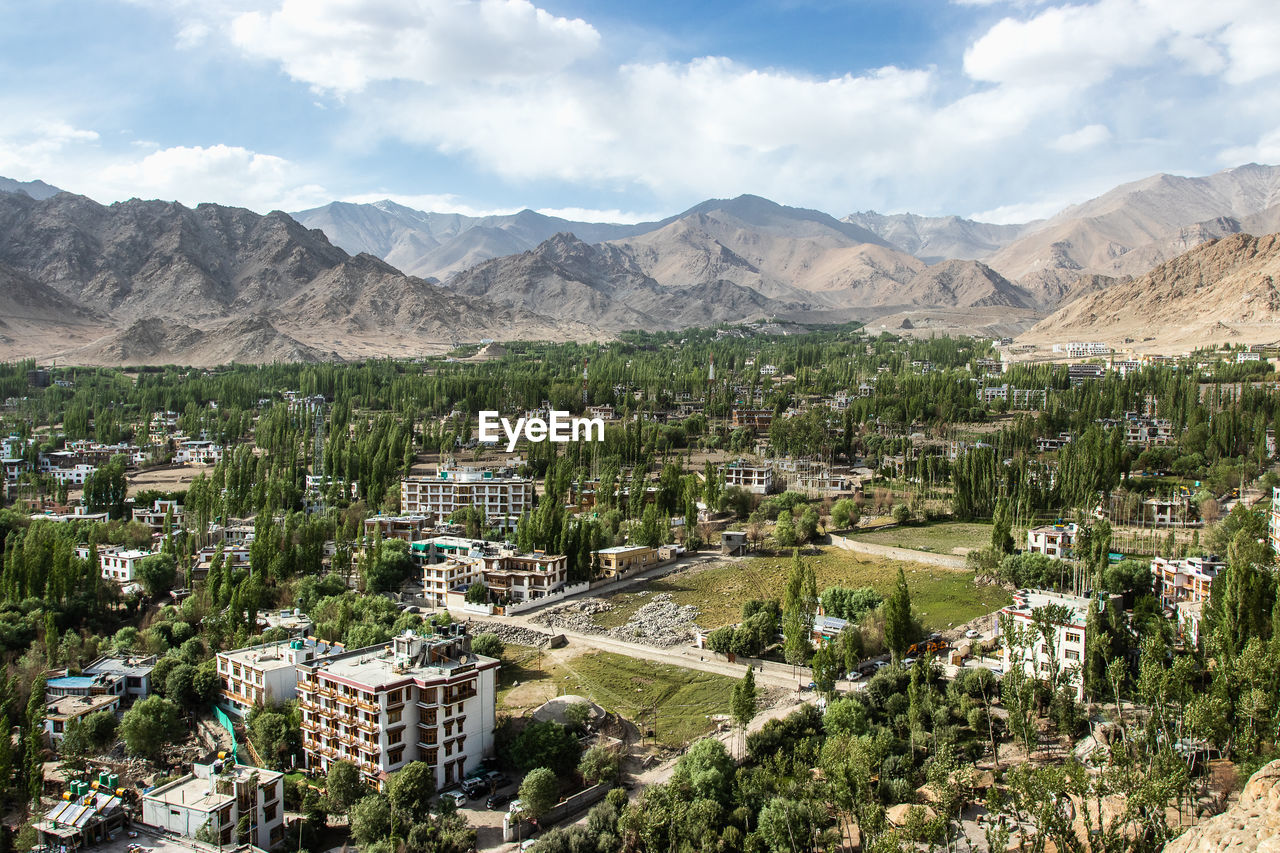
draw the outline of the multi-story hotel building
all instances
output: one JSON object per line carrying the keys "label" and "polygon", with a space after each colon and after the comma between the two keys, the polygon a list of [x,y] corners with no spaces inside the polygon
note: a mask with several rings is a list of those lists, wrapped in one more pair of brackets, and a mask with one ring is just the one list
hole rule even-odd
{"label": "multi-story hotel building", "polygon": [[254,706],[265,707],[281,704],[295,698],[297,694],[298,665],[322,658],[334,649],[326,643],[307,638],[263,644],[226,652],[219,652],[217,656],[218,672],[222,686],[217,703],[226,713],[244,718]]}
{"label": "multi-story hotel building", "polygon": [[478,581],[483,581],[490,591],[492,598],[514,603],[540,598],[561,589],[567,581],[567,557],[563,555],[549,555],[540,551],[523,555],[508,547],[451,537],[438,537],[434,539],[411,543],[411,556],[422,566],[424,598],[438,606],[447,606],[447,593],[463,590]]}
{"label": "multi-story hotel building", "polygon": [[[1051,661],[1056,661],[1059,672],[1068,673],[1068,683],[1075,689],[1077,701],[1084,699],[1084,682],[1082,672],[1086,643],[1088,608],[1094,604],[1090,599],[1063,594],[1027,589],[1015,592],[1013,603],[1001,610],[997,630],[1002,643],[1004,672],[1021,663],[1027,676],[1043,678],[1050,670]],[[1036,611],[1048,605],[1062,605],[1066,607],[1067,619],[1054,623],[1052,641],[1046,641],[1035,628]],[[1011,624],[1032,630],[1035,634],[1029,648],[1014,645],[1001,626],[1006,616],[1011,620]]]}
{"label": "multi-story hotel building", "polygon": [[500,477],[489,471],[465,468],[453,470],[441,469],[436,475],[405,478],[401,484],[401,512],[407,515],[429,515],[438,521],[446,519],[457,509],[473,506],[483,511],[487,525],[505,530],[514,529],[521,515],[534,508],[534,488],[532,480],[516,477]]}
{"label": "multi-story hotel building", "polygon": [[1151,571],[1155,579],[1162,604],[1170,607],[1184,601],[1199,602],[1209,601],[1213,581],[1227,564],[1211,554],[1207,557],[1190,557],[1179,559],[1154,558],[1151,564]]}
{"label": "multi-story hotel building", "polygon": [[142,802],[142,822],[187,838],[209,837],[219,846],[234,844],[241,819],[245,818],[249,841],[256,849],[271,850],[280,847],[285,838],[283,786],[283,773],[239,764],[230,759],[206,765],[194,764],[191,773],[145,793]]}
{"label": "multi-story hotel building", "polygon": [[457,626],[451,626],[444,633],[425,637],[409,631],[386,644],[340,653],[299,665],[298,686],[305,758],[308,768],[325,773],[333,762],[345,760],[356,765],[366,779],[379,785],[391,774],[412,761],[423,761],[434,769],[437,788],[444,788],[461,780],[492,750],[498,661],[469,652],[469,637]]}
{"label": "multi-story hotel building", "polygon": [[740,459],[722,466],[721,470],[726,486],[735,486],[743,488],[754,494],[762,495],[767,494],[773,485],[774,473],[773,467],[770,463],[750,464]]}

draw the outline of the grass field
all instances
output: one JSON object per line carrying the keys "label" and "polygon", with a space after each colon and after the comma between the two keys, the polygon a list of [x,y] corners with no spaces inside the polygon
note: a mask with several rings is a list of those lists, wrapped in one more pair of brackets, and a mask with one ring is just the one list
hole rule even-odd
{"label": "grass field", "polygon": [[600,706],[638,724],[642,730],[654,729],[657,740],[668,746],[677,747],[710,731],[713,726],[708,717],[729,712],[729,697],[734,682],[731,678],[605,652],[589,652],[575,657],[518,645],[508,645],[504,654],[497,700],[500,710],[515,713],[531,710],[556,695],[573,694],[585,696]]}
{"label": "grass field", "polygon": [[[973,573],[907,562],[862,556],[830,546],[803,558],[813,566],[819,591],[835,585],[855,587],[870,586],[887,595],[895,583],[899,566],[903,567],[915,611],[929,630],[943,630],[1001,608],[1012,600],[1008,593],[998,587],[975,587]],[[739,621],[741,604],[752,598],[783,597],[790,557],[756,557],[720,567],[699,571],[679,572],[646,584],[648,593],[668,592],[680,605],[691,604],[700,608],[698,626],[707,630]],[[620,593],[609,598],[615,609],[595,617],[600,624],[618,625],[649,598],[635,593]]]}
{"label": "grass field", "polygon": [[979,523],[946,522],[937,524],[914,526],[900,526],[854,534],[852,538],[874,544],[944,554],[965,553],[969,550],[990,546],[992,525]]}

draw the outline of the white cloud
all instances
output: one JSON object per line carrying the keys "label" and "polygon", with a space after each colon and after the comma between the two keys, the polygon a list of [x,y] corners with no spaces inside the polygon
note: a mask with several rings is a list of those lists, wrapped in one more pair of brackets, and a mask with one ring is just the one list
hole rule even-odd
{"label": "white cloud", "polygon": [[649,212],[643,213],[613,209],[600,209],[573,207],[566,208],[539,208],[536,212],[548,216],[579,222],[623,224],[631,224],[661,220],[670,215],[670,211],[662,213]]}
{"label": "white cloud", "polygon": [[189,206],[212,200],[225,204],[244,206],[261,212],[275,208],[293,210],[316,205],[328,199],[322,186],[307,182],[297,166],[286,159],[233,146],[214,145],[207,147],[170,147],[153,152],[140,160],[118,162],[105,166],[96,177],[91,177],[84,191],[96,198],[119,199],[133,196],[178,201]]}
{"label": "white cloud", "polygon": [[280,8],[271,12],[248,12],[236,17],[231,25],[232,40],[248,54],[277,61],[290,76],[319,88],[343,93],[358,92],[374,81],[401,80],[430,84],[479,79],[500,80],[556,72],[597,51],[601,35],[585,21],[555,16],[525,0],[402,0],[396,4],[366,0],[284,0]]}
{"label": "white cloud", "polygon": [[1089,124],[1075,131],[1061,135],[1050,143],[1049,147],[1055,150],[1066,153],[1074,153],[1094,148],[1108,141],[1112,138],[1111,132],[1107,126],[1100,124]]}
{"label": "white cloud", "polygon": [[340,201],[361,204],[373,204],[384,200],[423,212],[451,213],[472,217],[514,214],[523,208],[518,207],[502,208],[480,208],[469,204],[456,194],[401,194],[390,192],[373,192],[343,196]]}
{"label": "white cloud", "polygon": [[62,119],[37,118],[24,124],[6,127],[0,126],[0,175],[15,178],[49,180],[50,171],[63,157],[67,150],[98,142],[99,136],[97,132],[76,127]]}

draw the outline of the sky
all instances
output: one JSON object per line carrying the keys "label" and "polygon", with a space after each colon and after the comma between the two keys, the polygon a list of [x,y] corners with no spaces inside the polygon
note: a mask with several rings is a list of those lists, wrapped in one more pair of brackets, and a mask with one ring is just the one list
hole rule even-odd
{"label": "sky", "polygon": [[335,201],[391,199],[419,209],[477,214],[531,209],[594,221],[641,221],[677,213],[705,199],[751,193],[840,216],[859,210],[966,216],[994,222],[1026,222],[1155,172],[1201,175],[1249,162],[1280,163],[1280,2],[1258,0],[705,0],[0,0],[0,176],[42,180],[106,203],[136,197],[296,211]]}

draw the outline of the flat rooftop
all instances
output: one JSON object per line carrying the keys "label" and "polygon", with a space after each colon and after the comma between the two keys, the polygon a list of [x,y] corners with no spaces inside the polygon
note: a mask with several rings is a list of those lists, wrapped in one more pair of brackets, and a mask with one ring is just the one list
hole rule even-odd
{"label": "flat rooftop", "polygon": [[158,801],[171,806],[180,805],[190,809],[207,812],[212,811],[234,800],[233,795],[217,793],[210,779],[188,775],[145,794],[145,798]]}
{"label": "flat rooftop", "polygon": [[109,707],[113,707],[119,705],[119,697],[114,695],[99,694],[84,696],[65,696],[46,703],[48,717],[58,719],[68,719]]}

